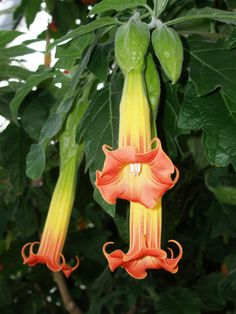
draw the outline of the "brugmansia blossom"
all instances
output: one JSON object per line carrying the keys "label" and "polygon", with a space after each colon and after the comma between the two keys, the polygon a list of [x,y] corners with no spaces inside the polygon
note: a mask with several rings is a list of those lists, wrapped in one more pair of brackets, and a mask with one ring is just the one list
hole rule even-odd
{"label": "brugmansia blossom", "polygon": [[[102,172],[97,171],[96,178],[96,184],[104,199],[109,203],[114,204],[117,198],[125,199],[133,202],[137,202],[149,208],[154,207],[156,203],[163,195],[166,191],[172,187],[178,179],[178,170],[173,164],[169,158],[162,149],[160,139],[154,138],[151,142],[150,125],[150,116],[148,103],[144,91],[142,74],[137,71],[131,71],[126,77],[120,107],[119,146],[119,148],[113,151],[109,146],[104,145],[103,148],[106,158]],[[174,179],[171,178],[174,174]]]}
{"label": "brugmansia blossom", "polygon": [[110,269],[113,271],[120,266],[126,269],[129,274],[135,278],[142,279],[147,275],[146,269],[163,269],[172,273],[176,273],[178,269],[178,263],[182,256],[182,247],[177,241],[173,240],[168,241],[177,245],[179,252],[178,256],[174,257],[173,251],[169,248],[170,256],[161,247],[161,229],[162,219],[161,198],[164,193],[173,186],[178,179],[178,170],[173,164],[167,155],[163,152],[160,140],[156,138],[151,140],[150,116],[148,102],[144,90],[144,84],[141,72],[131,71],[126,77],[120,107],[119,148],[113,151],[109,146],[102,146],[106,156],[102,172],[98,171],[96,175],[96,183],[98,188],[106,201],[113,204],[117,198],[122,198],[130,201],[130,244],[128,252],[125,254],[120,250],[116,250],[109,254],[106,249],[112,242],[106,243],[102,249],[108,261]]}
{"label": "brugmansia blossom", "polygon": [[161,198],[156,204],[154,208],[149,209],[140,204],[131,202],[130,209],[130,243],[128,252],[124,253],[120,250],[116,250],[109,254],[106,251],[108,245],[113,244],[113,242],[109,242],[104,245],[103,251],[108,261],[111,271],[114,271],[117,267],[121,266],[133,277],[137,279],[141,279],[145,278],[147,274],[146,269],[162,269],[175,274],[178,270],[178,263],[182,256],[182,247],[177,241],[173,240],[168,241],[177,245],[179,252],[178,256],[174,258],[174,254],[171,248],[168,248],[170,257],[169,258],[167,252],[161,249],[161,233],[162,215]]}
{"label": "brugmansia blossom", "polygon": [[[46,221],[40,242],[27,243],[22,249],[22,255],[24,263],[30,266],[34,266],[39,263],[46,264],[48,268],[54,272],[62,271],[68,277],[79,265],[79,260],[76,255],[76,261],[74,266],[71,266],[66,263],[64,256],[62,252],[67,232],[72,209],[75,197],[76,182],[77,176],[77,170],[83,156],[84,149],[83,144],[77,144],[75,140],[76,129],[82,115],[87,106],[87,102],[82,102],[77,104],[67,119],[66,127],[60,137],[60,170],[59,177],[54,190],[49,209]],[[29,254],[26,253],[27,248],[29,248]],[[36,252],[36,246],[39,246],[37,250]]]}
{"label": "brugmansia blossom", "polygon": [[147,51],[149,40],[149,32],[145,24],[139,21],[138,16],[133,16],[127,24],[120,27],[117,32],[115,49],[117,62],[124,74],[125,78],[120,108],[119,133],[118,148],[114,150],[106,145],[102,146],[106,157],[102,171],[96,171],[96,185],[105,200],[112,204],[116,202],[117,198],[121,198],[130,201],[130,241],[128,253],[118,250],[108,253],[106,248],[114,242],[107,242],[102,249],[112,272],[121,265],[133,278],[142,279],[146,277],[148,269],[163,269],[175,274],[178,270],[178,263],[182,256],[182,247],[177,241],[173,240],[168,241],[177,245],[179,252],[176,258],[172,249],[168,248],[169,254],[161,248],[161,236],[162,214],[161,199],[165,192],[171,188],[178,181],[179,172],[162,149],[161,142],[157,137],[152,139],[149,106],[145,91],[145,85],[143,77],[144,57]]}
{"label": "brugmansia blossom", "polygon": [[[34,266],[39,263],[46,264],[49,269],[55,272],[62,270],[64,274],[68,277],[74,269],[75,270],[79,265],[79,260],[76,256],[76,264],[72,267],[67,264],[63,255],[62,252],[67,232],[69,221],[74,200],[77,171],[77,159],[76,156],[70,160],[61,172],[54,191],[47,217],[40,243],[38,242],[27,243],[22,249],[22,255],[25,265]],[[27,257],[25,251],[28,246],[29,248],[29,254]],[[36,254],[34,251],[35,248],[39,243],[39,247]]]}

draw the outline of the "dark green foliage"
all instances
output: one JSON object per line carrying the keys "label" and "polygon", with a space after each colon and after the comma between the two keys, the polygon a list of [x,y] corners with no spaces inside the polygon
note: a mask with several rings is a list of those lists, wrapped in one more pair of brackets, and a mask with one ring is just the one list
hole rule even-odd
{"label": "dark green foliage", "polygon": [[[69,264],[73,264],[75,255],[79,256],[81,262],[79,267],[66,282],[70,294],[84,314],[140,314],[147,313],[170,314],[234,314],[236,305],[236,91],[236,0],[205,1],[183,0],[121,0],[101,0],[90,12],[83,0],[22,0],[14,10],[14,27],[24,17],[29,28],[45,2],[47,11],[51,14],[55,28],[43,32],[35,41],[45,40],[48,34],[53,41],[48,46],[48,52],[55,47],[58,60],[51,69],[41,65],[35,73],[24,68],[19,61],[35,50],[29,47],[30,40],[14,46],[8,45],[22,33],[16,30],[0,30],[0,114],[10,122],[6,128],[0,127],[0,314],[60,314],[67,313],[53,275],[43,264],[32,268],[22,264],[21,249],[25,243],[38,240],[41,235],[51,197],[58,175],[59,156],[58,141],[66,120],[74,105],[80,103],[81,97],[88,100],[87,109],[77,127],[77,141],[85,144],[85,157],[78,171],[78,186],[68,234],[63,252]],[[147,86],[147,91],[153,98],[152,107],[155,111],[158,135],[165,150],[180,170],[180,178],[175,187],[166,193],[163,199],[163,221],[162,246],[166,249],[168,239],[177,239],[182,245],[185,252],[179,264],[179,271],[175,276],[161,270],[149,271],[147,279],[139,281],[132,278],[121,268],[111,273],[102,252],[103,243],[114,240],[114,248],[128,249],[129,214],[126,202],[119,200],[117,206],[107,204],[94,186],[95,172],[102,169],[104,159],[103,144],[117,148],[119,107],[123,83],[123,77],[114,59],[114,38],[117,27],[130,18],[134,11],[138,11],[143,22],[150,23],[154,3],[158,4],[160,19],[175,29],[181,36],[184,46],[184,56],[183,71],[180,79],[174,86],[169,82],[156,58],[150,45],[148,50],[160,75],[161,94],[157,113],[155,100],[159,95],[159,83],[153,81],[153,86]],[[152,81],[149,74],[146,84]]]}

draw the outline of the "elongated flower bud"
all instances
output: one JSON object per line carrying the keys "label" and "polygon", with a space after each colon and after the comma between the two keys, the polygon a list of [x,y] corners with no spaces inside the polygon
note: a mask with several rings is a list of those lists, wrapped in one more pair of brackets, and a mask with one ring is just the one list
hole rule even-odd
{"label": "elongated flower bud", "polygon": [[167,77],[171,80],[173,84],[178,80],[181,74],[183,58],[183,48],[181,40],[178,34],[174,29],[170,28],[163,24],[159,28],[153,31],[152,36],[152,42],[155,53]]}
{"label": "elongated flower bud", "polygon": [[144,67],[144,58],[146,54],[150,39],[149,29],[146,24],[140,21],[137,15],[134,15],[126,24],[119,27],[116,33],[115,42],[115,54],[117,62],[119,66],[125,75],[129,73],[132,70],[142,71]]}

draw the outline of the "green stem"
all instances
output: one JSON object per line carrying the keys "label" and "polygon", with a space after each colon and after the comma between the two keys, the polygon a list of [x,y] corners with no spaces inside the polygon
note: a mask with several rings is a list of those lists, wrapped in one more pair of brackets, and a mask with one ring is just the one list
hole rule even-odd
{"label": "green stem", "polygon": [[152,9],[147,5],[142,6],[145,7],[152,17],[154,14],[154,13]]}
{"label": "green stem", "polygon": [[158,1],[160,0],[153,0],[154,4],[154,16],[157,17],[158,17]]}

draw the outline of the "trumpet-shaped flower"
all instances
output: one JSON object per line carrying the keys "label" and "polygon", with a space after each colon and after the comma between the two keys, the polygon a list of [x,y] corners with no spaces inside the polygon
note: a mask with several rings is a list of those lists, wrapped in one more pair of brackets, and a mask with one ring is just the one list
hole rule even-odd
{"label": "trumpet-shaped flower", "polygon": [[[62,252],[66,236],[75,195],[75,191],[77,171],[77,156],[70,159],[60,173],[52,198],[41,240],[40,242],[34,242],[25,244],[22,249],[22,255],[25,265],[34,266],[39,263],[46,264],[50,270],[55,271],[53,272],[62,271],[68,278],[72,272],[79,266],[79,260],[76,255],[76,264],[72,267],[67,264],[63,255]],[[39,247],[37,253],[34,252],[34,247],[39,243]],[[26,247],[29,247],[29,257],[25,253]]]}
{"label": "trumpet-shaped flower", "polygon": [[[81,98],[81,103],[72,110],[67,119],[65,128],[61,134],[60,139],[60,170],[59,177],[54,190],[49,209],[46,221],[40,242],[31,242],[23,246],[22,251],[22,255],[25,265],[34,266],[39,263],[47,265],[49,269],[55,272],[62,271],[68,277],[79,265],[79,260],[77,256],[75,265],[73,267],[67,264],[62,253],[75,197],[75,193],[77,177],[77,170],[83,156],[84,150],[84,145],[76,143],[75,137],[77,126],[86,108],[88,92],[93,84],[91,80],[89,89],[85,89],[84,98]],[[34,252],[35,245],[39,245],[37,252]],[[29,246],[29,254],[24,253]]]}
{"label": "trumpet-shaped flower", "polygon": [[113,271],[120,266],[124,268],[131,276],[137,279],[144,279],[147,275],[147,269],[162,269],[175,274],[178,270],[178,263],[182,256],[182,247],[177,241],[173,240],[168,241],[176,244],[179,250],[177,257],[175,257],[172,249],[168,248],[170,255],[168,258],[167,252],[161,249],[161,233],[162,215],[161,198],[153,209],[146,208],[142,205],[132,202],[130,208],[130,245],[127,254],[120,250],[116,250],[109,254],[106,250],[108,245],[113,244],[113,242],[109,242],[104,245],[103,250],[109,264],[109,268]]}
{"label": "trumpet-shaped flower", "polygon": [[[127,199],[127,200],[140,203],[146,207],[152,208],[165,192],[172,187],[178,179],[178,170],[173,164],[169,158],[162,149],[160,140],[155,138],[151,141],[150,113],[147,99],[145,95],[142,73],[137,71],[132,71],[126,75],[120,107],[119,144],[118,149],[112,151],[110,147],[106,145],[102,146],[106,157],[103,170],[96,173],[96,185],[100,191],[104,199],[109,203],[114,204],[117,198]],[[151,147],[155,143],[155,148]],[[175,178],[171,179],[174,174]]]}

